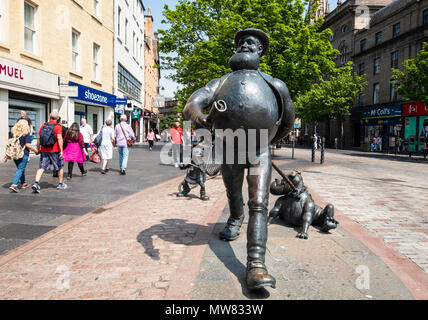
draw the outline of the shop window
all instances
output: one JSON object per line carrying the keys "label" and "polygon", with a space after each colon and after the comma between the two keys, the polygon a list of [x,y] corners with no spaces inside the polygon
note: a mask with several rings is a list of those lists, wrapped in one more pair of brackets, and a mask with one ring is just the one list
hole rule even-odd
{"label": "shop window", "polygon": [[397,100],[397,83],[396,83],[392,81],[390,84],[390,101],[392,102]]}
{"label": "shop window", "polygon": [[119,64],[118,67],[118,85],[119,89],[123,91],[129,95],[131,97],[138,101],[140,101],[141,91],[141,83]]}
{"label": "shop window", "polygon": [[400,23],[397,23],[393,25],[393,37],[397,37],[400,33]]}
{"label": "shop window", "polygon": [[393,68],[397,69],[398,67],[398,51],[395,51],[391,53],[391,68]]}
{"label": "shop window", "polygon": [[359,75],[361,75],[365,74],[365,63],[360,63],[359,66]]}
{"label": "shop window", "polygon": [[78,72],[80,68],[80,64],[79,59],[80,59],[79,50],[79,45],[80,33],[73,29],[72,30],[72,71],[77,72]]}
{"label": "shop window", "polygon": [[375,83],[373,86],[373,104],[378,104],[379,102],[379,97],[380,85],[379,83]]}
{"label": "shop window", "polygon": [[99,11],[100,7],[99,9],[100,3],[99,5],[99,0],[94,0],[94,15],[98,17],[99,17],[100,13]]}
{"label": "shop window", "polygon": [[380,57],[376,58],[374,60],[374,75],[379,74],[380,74]]}
{"label": "shop window", "polygon": [[366,50],[366,39],[362,39],[360,42],[360,51],[362,52]]}
{"label": "shop window", "polygon": [[423,11],[423,22],[424,24],[428,24],[428,9],[427,9]]}
{"label": "shop window", "polygon": [[378,45],[382,43],[382,31],[378,32],[375,35],[375,44]]}
{"label": "shop window", "polygon": [[27,2],[24,2],[24,49],[32,53],[35,53],[35,48],[36,28],[36,7]]}
{"label": "shop window", "polygon": [[99,56],[100,46],[95,43],[93,45],[93,75],[95,80],[98,80],[99,78],[100,69],[99,62]]}

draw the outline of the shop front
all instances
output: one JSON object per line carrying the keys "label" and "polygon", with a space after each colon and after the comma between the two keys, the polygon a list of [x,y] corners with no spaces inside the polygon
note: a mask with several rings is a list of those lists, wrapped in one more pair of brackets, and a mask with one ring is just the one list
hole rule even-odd
{"label": "shop front", "polygon": [[78,86],[78,95],[70,98],[71,101],[74,106],[74,117],[69,125],[74,121],[80,125],[82,119],[85,118],[92,128],[95,135],[101,128],[107,119],[114,120],[114,109],[116,106],[116,96],[109,93],[105,92],[70,81],[69,86]]}
{"label": "shop front", "polygon": [[404,128],[404,139],[405,143],[408,147],[408,152],[417,152],[425,150],[427,148],[428,136],[428,107],[422,103],[413,103],[403,104]]}
{"label": "shop front", "polygon": [[[402,113],[401,105],[395,105],[372,108],[364,110],[362,119],[364,136],[363,147],[363,151],[379,151],[394,152],[396,147],[396,141],[398,138],[403,136]],[[376,138],[376,146],[370,146],[374,138]]]}
{"label": "shop front", "polygon": [[0,155],[2,156],[4,152],[4,148],[8,140],[11,136],[11,130],[14,125],[21,116],[19,112],[26,111],[26,117],[31,120],[33,129],[33,136],[36,138],[41,125],[47,121],[48,115],[51,110],[58,107],[58,102],[60,98],[59,94],[58,75],[47,72],[21,64],[11,60],[0,57]]}

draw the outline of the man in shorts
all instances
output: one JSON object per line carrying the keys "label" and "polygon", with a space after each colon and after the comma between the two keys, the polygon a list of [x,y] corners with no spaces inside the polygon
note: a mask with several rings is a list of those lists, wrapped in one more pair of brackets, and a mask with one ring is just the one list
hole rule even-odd
{"label": "man in shorts", "polygon": [[52,147],[41,146],[40,137],[43,128],[46,124],[42,125],[39,131],[39,136],[37,142],[37,148],[40,153],[40,165],[38,170],[36,174],[35,182],[32,187],[34,193],[40,193],[40,188],[39,183],[44,171],[49,170],[52,165],[54,171],[55,170],[58,171],[58,177],[59,183],[57,187],[58,190],[66,189],[67,185],[63,181],[63,168],[64,164],[63,151],[63,146],[62,127],[57,122],[58,116],[58,112],[55,110],[50,113],[50,119],[48,123],[54,125],[54,133],[56,140]]}

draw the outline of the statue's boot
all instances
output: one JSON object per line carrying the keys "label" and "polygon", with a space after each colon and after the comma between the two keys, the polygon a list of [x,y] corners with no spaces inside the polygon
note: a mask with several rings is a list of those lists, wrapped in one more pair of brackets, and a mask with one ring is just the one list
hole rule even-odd
{"label": "statue's boot", "polygon": [[254,290],[259,289],[266,286],[270,286],[275,289],[276,285],[276,279],[268,273],[265,264],[261,261],[247,261],[246,279],[246,283],[249,290]]}
{"label": "statue's boot", "polygon": [[337,225],[339,222],[334,219],[334,207],[332,204],[328,204],[324,209],[325,218],[322,226],[321,229],[322,232],[326,232],[329,230],[334,229],[338,226]]}
{"label": "statue's boot", "polygon": [[206,194],[205,188],[201,188],[200,193],[200,199],[204,201],[210,200],[209,199],[209,198]]}
{"label": "statue's boot", "polygon": [[247,251],[248,257],[247,257],[246,282],[249,290],[255,290],[267,286],[276,287],[276,281],[274,277],[269,274],[264,263],[265,258],[267,235],[267,210],[262,207],[250,207],[247,235]]}
{"label": "statue's boot", "polygon": [[228,241],[232,241],[238,238],[240,234],[240,229],[242,225],[244,219],[244,215],[243,204],[242,199],[237,199],[237,201],[230,201],[229,204],[231,214],[224,229],[220,234],[220,239]]}
{"label": "statue's boot", "polygon": [[183,197],[187,196],[187,195],[191,190],[188,184],[185,181],[183,182],[182,183],[183,188],[182,191],[177,194],[177,197]]}

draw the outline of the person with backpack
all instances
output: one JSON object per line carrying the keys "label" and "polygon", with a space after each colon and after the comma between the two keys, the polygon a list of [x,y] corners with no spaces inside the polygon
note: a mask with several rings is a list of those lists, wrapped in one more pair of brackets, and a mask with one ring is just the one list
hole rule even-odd
{"label": "person with backpack", "polygon": [[79,126],[75,121],[68,130],[64,138],[64,146],[65,144],[64,153],[64,161],[68,161],[68,173],[67,178],[68,180],[72,179],[72,174],[74,163],[77,163],[83,177],[87,174],[87,170],[84,170],[83,164],[86,158],[84,151],[85,146],[84,143],[83,136],[80,132]]}
{"label": "person with backpack", "polygon": [[57,188],[59,190],[66,189],[67,185],[63,181],[63,168],[64,164],[62,128],[57,122],[58,116],[58,111],[54,110],[50,113],[50,121],[42,125],[39,131],[39,136],[37,142],[37,148],[40,153],[40,165],[36,175],[35,181],[32,187],[34,193],[40,193],[40,189],[39,182],[45,170],[49,170],[52,164],[54,170],[58,170],[58,178],[59,182]]}
{"label": "person with backpack", "polygon": [[16,123],[12,129],[13,138],[9,140],[9,141],[6,147],[6,155],[3,162],[5,162],[9,159],[14,160],[17,170],[14,176],[12,184],[9,188],[12,191],[18,193],[19,191],[18,187],[18,183],[21,182],[21,188],[24,189],[30,185],[26,181],[25,174],[25,170],[28,162],[29,154],[30,150],[37,154],[38,154],[38,150],[34,148],[31,144],[31,136],[30,134],[31,130],[26,120],[22,119]]}
{"label": "person with backpack", "polygon": [[[65,137],[67,132],[68,128],[62,125],[61,122],[61,118],[62,117],[58,116],[57,123],[61,125],[62,129],[62,137]],[[53,170],[53,177],[58,177],[58,172],[57,170]],[[65,145],[64,148],[65,150]],[[64,142],[65,144],[65,141]]]}

